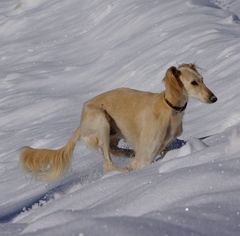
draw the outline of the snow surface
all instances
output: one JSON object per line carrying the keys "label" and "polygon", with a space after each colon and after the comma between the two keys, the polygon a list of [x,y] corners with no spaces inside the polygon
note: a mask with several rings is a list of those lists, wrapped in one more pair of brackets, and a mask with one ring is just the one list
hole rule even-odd
{"label": "snow surface", "polygon": [[[240,74],[239,70],[240,52],[240,1],[236,0],[127,0],[73,0],[69,1],[53,0],[0,0],[0,141],[0,235],[74,235],[78,236],[125,235],[152,236],[173,235],[240,235],[240,92]],[[189,103],[184,119],[184,133],[164,158],[141,170],[128,173],[113,172],[103,175],[101,155],[90,150],[81,143],[76,148],[71,168],[61,180],[48,184],[35,180],[21,170],[19,163],[19,148],[26,145],[53,148],[63,145],[78,125],[82,105],[85,101],[98,93],[118,87],[128,87],[156,92],[163,89],[162,79],[167,67],[186,62],[196,62],[200,68],[206,83],[218,96],[218,102],[210,106],[193,100]],[[121,165],[123,161],[116,159]]]}

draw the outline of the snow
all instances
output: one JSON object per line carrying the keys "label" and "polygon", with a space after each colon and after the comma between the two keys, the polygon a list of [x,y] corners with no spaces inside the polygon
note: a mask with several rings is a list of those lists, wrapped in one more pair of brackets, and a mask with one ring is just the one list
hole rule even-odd
{"label": "snow", "polygon": [[[239,67],[240,53],[240,0],[174,0],[170,1],[156,0],[143,1],[135,0],[124,1],[116,0],[70,1],[50,0],[1,0],[0,7],[0,141],[0,235],[74,235],[78,236],[125,235],[151,236],[170,235],[240,235],[240,126],[239,95],[240,79]],[[212,89],[218,98],[218,102],[212,105],[203,104],[195,100],[189,102],[184,119],[183,134],[173,145],[164,158],[141,170],[126,173],[114,172],[103,174],[101,155],[79,143],[75,150],[71,168],[61,180],[51,183],[45,183],[33,178],[22,170],[19,161],[19,149],[27,144],[36,147],[57,148],[65,143],[78,124],[83,103],[95,95],[117,87],[128,87],[155,92],[163,90],[162,79],[167,68],[171,65],[177,65],[186,62],[194,62],[199,66],[208,87]],[[125,164],[126,160],[113,159],[118,163]]]}

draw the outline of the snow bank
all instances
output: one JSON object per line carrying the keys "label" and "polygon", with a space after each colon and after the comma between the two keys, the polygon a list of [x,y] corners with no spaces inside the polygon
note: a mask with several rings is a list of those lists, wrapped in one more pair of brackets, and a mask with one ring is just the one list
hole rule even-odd
{"label": "snow bank", "polygon": [[35,1],[31,0],[18,0],[16,7],[16,9],[19,13],[20,12],[28,10],[35,8],[36,8],[42,4],[43,3],[47,1],[45,0],[33,0]]}

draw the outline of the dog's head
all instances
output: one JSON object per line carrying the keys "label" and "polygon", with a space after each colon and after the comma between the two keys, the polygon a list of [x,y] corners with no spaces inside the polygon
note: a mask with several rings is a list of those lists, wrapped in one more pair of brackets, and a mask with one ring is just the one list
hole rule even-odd
{"label": "dog's head", "polygon": [[180,91],[190,97],[196,98],[201,101],[205,103],[213,103],[217,101],[217,98],[210,89],[209,90],[205,84],[204,84],[202,75],[199,72],[195,64],[182,64],[177,68],[173,66],[168,69],[166,75],[165,79],[165,83],[166,87],[170,85],[170,89],[174,89],[175,90]]}

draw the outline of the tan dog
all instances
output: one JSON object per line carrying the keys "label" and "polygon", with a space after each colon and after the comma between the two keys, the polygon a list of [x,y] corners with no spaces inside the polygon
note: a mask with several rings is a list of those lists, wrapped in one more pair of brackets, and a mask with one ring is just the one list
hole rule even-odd
{"label": "tan dog", "polygon": [[[86,102],[82,112],[80,126],[73,134],[65,146],[57,150],[39,149],[35,149],[28,147],[23,148],[21,156],[21,160],[24,168],[36,175],[43,174],[49,180],[55,179],[62,175],[69,165],[76,142],[80,138],[92,147],[101,150],[103,157],[105,171],[118,170],[122,171],[140,169],[153,162],[157,155],[163,151],[169,143],[182,133],[182,120],[189,96],[194,97],[206,103],[213,103],[217,101],[216,97],[206,86],[201,75],[197,70],[195,64],[183,64],[177,68],[172,66],[167,71],[164,79],[166,90],[160,93],[153,93],[124,88],[117,89],[101,94]],[[117,155],[128,155],[129,153],[125,150],[118,148],[117,143],[122,138],[126,139],[133,147],[135,156],[128,167],[120,167],[113,164],[111,158],[110,153]]]}

